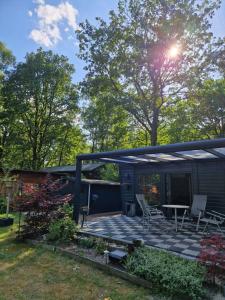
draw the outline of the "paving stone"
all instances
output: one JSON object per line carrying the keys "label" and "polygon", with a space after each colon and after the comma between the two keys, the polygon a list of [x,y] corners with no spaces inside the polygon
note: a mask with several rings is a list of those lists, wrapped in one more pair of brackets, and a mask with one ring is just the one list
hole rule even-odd
{"label": "paving stone", "polygon": [[116,240],[131,241],[134,239],[140,239],[144,240],[146,245],[156,246],[161,248],[166,249],[180,253],[182,255],[188,255],[192,257],[198,255],[200,248],[200,241],[204,236],[200,230],[198,233],[195,231],[195,227],[191,226],[191,224],[187,224],[183,230],[175,231],[174,220],[167,220],[160,224],[159,221],[152,221],[150,228],[143,228],[140,217],[129,217],[122,215],[111,216],[99,217],[86,224],[89,226],[85,226],[82,230],[86,233],[91,233],[97,236],[109,237]]}

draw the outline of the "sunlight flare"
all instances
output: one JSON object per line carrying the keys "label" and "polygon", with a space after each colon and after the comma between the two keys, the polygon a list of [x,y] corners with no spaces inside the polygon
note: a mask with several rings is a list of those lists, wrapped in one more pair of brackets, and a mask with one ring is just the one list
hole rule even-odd
{"label": "sunlight flare", "polygon": [[169,48],[167,52],[167,56],[170,58],[174,58],[178,57],[181,51],[181,47],[179,45],[175,44],[173,45]]}

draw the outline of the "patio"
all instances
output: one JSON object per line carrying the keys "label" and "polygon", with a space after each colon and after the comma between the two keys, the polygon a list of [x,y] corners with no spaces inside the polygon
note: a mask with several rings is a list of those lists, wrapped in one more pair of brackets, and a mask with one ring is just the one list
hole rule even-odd
{"label": "patio", "polygon": [[176,232],[175,227],[174,220],[167,220],[159,223],[156,221],[152,221],[152,226],[148,231],[143,229],[140,217],[128,217],[124,215],[116,215],[112,216],[108,216],[98,217],[88,221],[87,222],[82,230],[84,233],[100,237],[109,238],[113,240],[128,243],[135,239],[143,239],[146,245],[170,251],[180,255],[194,259],[198,256],[200,249],[200,240],[208,233],[212,234],[217,233],[215,228],[209,228],[208,232],[204,234],[202,232],[202,227],[197,233],[194,226],[188,223],[185,224],[183,229]]}

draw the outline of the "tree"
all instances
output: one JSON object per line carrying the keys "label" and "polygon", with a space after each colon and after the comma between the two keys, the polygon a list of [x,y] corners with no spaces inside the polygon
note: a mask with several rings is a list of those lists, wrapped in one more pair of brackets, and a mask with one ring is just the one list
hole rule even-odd
{"label": "tree", "polygon": [[3,88],[7,81],[10,73],[10,71],[13,67],[15,63],[15,58],[10,50],[0,41],[0,167],[2,164],[2,160],[4,153],[4,149],[5,149],[9,139],[12,131],[11,125],[13,118],[13,114],[12,116],[11,111],[8,111],[4,109],[4,105]]}
{"label": "tree", "polygon": [[[11,111],[16,117],[16,123],[14,123],[14,132],[20,140],[14,145],[20,158],[22,167],[30,168],[36,170],[46,165],[49,161],[52,154],[55,150],[55,146],[59,144],[59,139],[74,127],[74,122],[78,108],[77,105],[77,94],[75,85],[72,82],[72,76],[74,69],[66,57],[55,54],[51,51],[43,51],[41,48],[34,52],[27,54],[25,62],[18,64],[15,70],[11,73],[7,83],[4,89],[4,106],[7,112]],[[65,141],[59,145],[64,147]],[[64,148],[62,151],[68,151],[68,149]]]}
{"label": "tree", "polygon": [[87,75],[82,85],[83,92],[87,95],[96,96],[106,90],[111,93],[112,103],[120,105],[131,114],[148,134],[152,145],[157,145],[158,129],[163,120],[162,109],[170,104],[170,99],[202,80],[204,80],[212,69],[213,53],[221,47],[221,43],[216,43],[210,30],[212,17],[216,8],[218,8],[218,1],[210,0],[193,1],[173,0],[168,1],[156,0],[120,0],[118,4],[118,12],[110,11],[108,23],[97,17],[98,25],[94,26],[87,21],[81,24],[77,34],[80,44],[80,50],[79,57],[86,62]]}
{"label": "tree", "polygon": [[128,115],[126,111],[121,107],[112,105],[110,95],[106,93],[102,93],[98,98],[94,97],[89,101],[88,106],[83,109],[82,118],[84,124],[83,127],[87,131],[91,145],[91,152],[102,151],[107,151],[127,147],[129,146],[129,124]]}
{"label": "tree", "polygon": [[193,119],[195,119],[197,123],[197,129],[201,134],[203,136],[207,136],[208,138],[212,138],[225,137],[225,78],[221,79],[214,80],[212,79],[205,82],[193,95],[193,100],[194,104],[192,108],[192,113]]}
{"label": "tree", "polygon": [[0,41],[0,80],[3,80],[9,70],[9,68],[13,66],[15,62],[15,58],[10,50],[6,47],[4,43]]}

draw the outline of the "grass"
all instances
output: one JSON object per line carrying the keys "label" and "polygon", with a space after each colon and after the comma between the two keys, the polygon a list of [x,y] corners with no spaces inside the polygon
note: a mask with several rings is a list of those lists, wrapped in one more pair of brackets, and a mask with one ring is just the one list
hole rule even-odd
{"label": "grass", "polygon": [[99,300],[103,299],[112,300],[128,300],[141,299],[155,300],[163,299],[158,297],[149,295],[150,291],[133,285],[123,280],[106,274],[89,266],[78,263],[74,260],[56,253],[45,250],[39,247],[32,247],[22,243],[15,242],[15,231],[18,224],[14,224],[11,228],[0,228],[0,300],[26,300],[30,299],[34,300],[39,299],[50,300],[61,299],[65,300],[73,299],[79,300],[83,299],[94,300]]}

